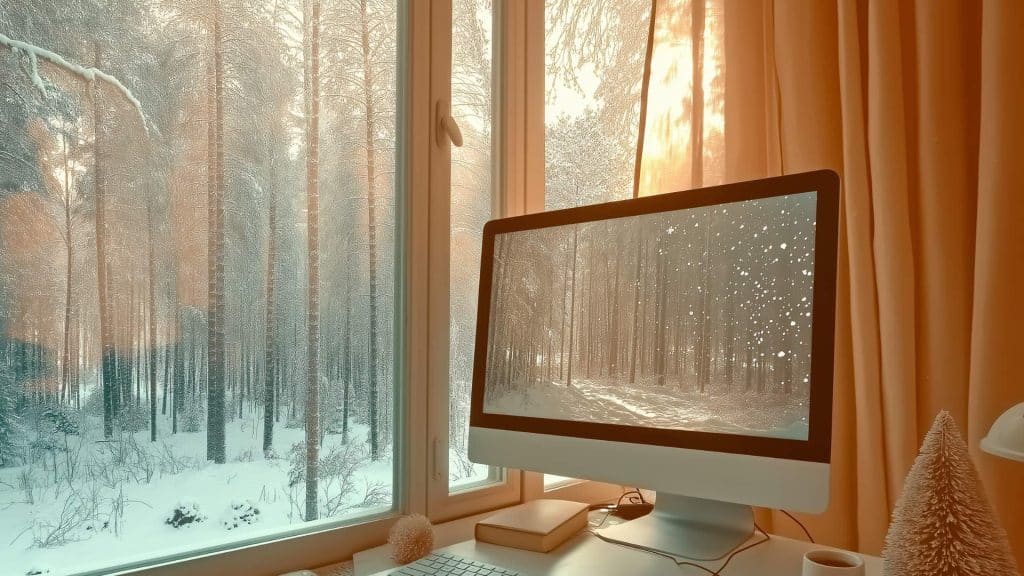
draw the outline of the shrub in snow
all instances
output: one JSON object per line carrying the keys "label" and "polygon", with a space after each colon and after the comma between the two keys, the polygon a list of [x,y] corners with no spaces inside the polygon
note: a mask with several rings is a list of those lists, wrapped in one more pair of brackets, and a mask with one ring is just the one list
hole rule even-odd
{"label": "shrub in snow", "polygon": [[185,405],[182,410],[183,414],[181,421],[181,427],[183,431],[191,433],[198,432],[202,429],[202,425],[205,421],[206,416],[203,407],[197,403]]}
{"label": "shrub in snow", "polygon": [[78,435],[80,426],[78,415],[66,407],[56,406],[52,406],[44,409],[39,420],[40,424],[50,427],[56,433],[67,435]]}
{"label": "shrub in snow", "polygon": [[[319,453],[318,466],[318,476],[323,492],[319,502],[321,516],[327,517],[336,515],[355,506],[358,486],[356,480],[357,472],[364,467],[369,460],[368,451],[364,443],[334,444]],[[303,441],[292,445],[287,455],[289,466],[289,487],[293,488],[305,482],[308,455]]]}
{"label": "shrub in snow", "polygon": [[204,522],[207,517],[201,513],[198,505],[194,502],[180,502],[173,510],[171,514],[166,518],[165,523],[175,528],[187,527],[193,524]]}
{"label": "shrub in snow", "polygon": [[35,567],[30,569],[26,572],[26,576],[38,576],[46,574],[50,574],[50,570],[46,568],[39,568]]}
{"label": "shrub in snow", "polygon": [[148,406],[136,405],[130,403],[120,408],[116,420],[117,424],[120,430],[128,432],[136,432],[149,429],[149,410]]}
{"label": "shrub in snow", "polygon": [[232,502],[230,509],[226,511],[221,520],[221,524],[228,530],[232,530],[241,526],[253,524],[259,520],[260,514],[260,510],[249,500]]}

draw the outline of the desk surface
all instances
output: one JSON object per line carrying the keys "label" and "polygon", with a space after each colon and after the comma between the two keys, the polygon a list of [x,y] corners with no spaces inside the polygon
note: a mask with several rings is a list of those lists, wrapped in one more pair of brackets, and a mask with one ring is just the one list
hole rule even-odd
{"label": "desk surface", "polygon": [[[542,554],[477,542],[470,537],[477,517],[441,525],[438,550],[443,550],[469,558],[521,571],[532,576],[550,575],[554,576],[620,574],[635,576],[676,574],[705,576],[706,572],[690,566],[674,566],[673,560],[650,553],[605,542],[588,532],[583,532],[550,553]],[[725,570],[722,576],[800,576],[804,553],[820,546],[779,536],[772,536],[768,542],[736,555]],[[389,551],[386,545],[355,555],[356,576],[383,575],[396,566],[388,557]],[[880,576],[882,572],[880,559],[864,555],[867,576]],[[722,561],[702,563],[713,571],[722,565]]]}

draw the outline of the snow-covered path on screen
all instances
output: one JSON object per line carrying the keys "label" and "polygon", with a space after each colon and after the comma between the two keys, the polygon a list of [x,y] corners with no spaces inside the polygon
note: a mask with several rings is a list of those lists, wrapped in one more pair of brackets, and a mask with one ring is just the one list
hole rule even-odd
{"label": "snow-covered path on screen", "polygon": [[570,387],[563,382],[544,381],[536,383],[525,392],[518,391],[486,400],[485,411],[490,413],[637,426],[773,437],[806,440],[808,433],[808,403],[805,396],[776,393],[734,392],[715,395],[683,390],[670,383],[660,387],[654,378],[634,385],[604,380],[575,380]]}

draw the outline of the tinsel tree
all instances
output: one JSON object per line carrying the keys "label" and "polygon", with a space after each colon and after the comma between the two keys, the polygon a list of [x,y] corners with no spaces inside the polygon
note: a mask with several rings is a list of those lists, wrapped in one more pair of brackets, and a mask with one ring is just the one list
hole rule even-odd
{"label": "tinsel tree", "polygon": [[918,456],[907,477],[903,491],[894,509],[883,552],[885,576],[1018,576],[1018,570],[1009,547],[1006,534],[999,524],[987,499],[967,447],[954,420],[947,411],[941,411],[924,439]]}

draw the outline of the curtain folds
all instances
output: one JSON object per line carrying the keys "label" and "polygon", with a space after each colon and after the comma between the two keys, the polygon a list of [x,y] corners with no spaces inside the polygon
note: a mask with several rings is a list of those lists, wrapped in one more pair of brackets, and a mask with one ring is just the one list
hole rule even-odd
{"label": "curtain folds", "polygon": [[[641,194],[690,188],[700,171],[704,185],[824,168],[837,170],[843,184],[835,385],[832,505],[826,515],[803,517],[820,541],[879,554],[890,515],[924,434],[939,410],[949,410],[965,434],[985,484],[1018,559],[1024,559],[1024,465],[983,454],[977,445],[999,413],[1024,399],[1024,379],[1018,366],[1024,353],[1024,302],[1017,293],[1024,282],[1024,7],[1019,0],[968,1],[808,0],[705,0],[703,76],[693,76],[691,2],[660,0],[648,100],[648,114],[640,180]],[[703,85],[703,139],[691,136],[694,84]],[[783,516],[761,513],[777,533],[799,534]]]}

